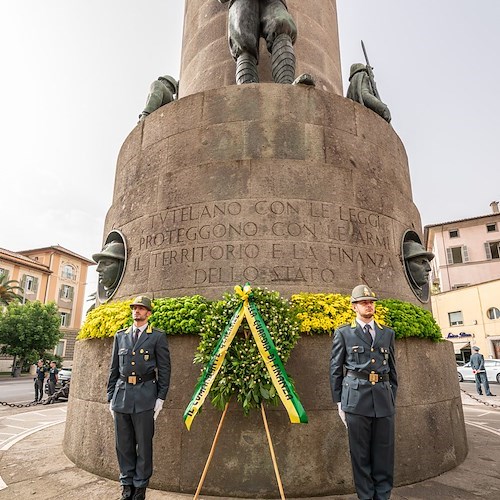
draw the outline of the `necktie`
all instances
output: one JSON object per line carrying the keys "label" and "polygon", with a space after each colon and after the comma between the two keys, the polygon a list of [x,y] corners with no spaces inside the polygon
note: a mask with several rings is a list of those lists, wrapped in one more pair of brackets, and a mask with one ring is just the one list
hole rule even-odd
{"label": "necktie", "polygon": [[370,325],[366,324],[363,329],[367,337],[367,340],[372,344],[374,339],[371,333]]}
{"label": "necktie", "polygon": [[135,329],[133,336],[133,344],[135,345],[137,342],[138,338],[140,334],[140,329],[138,328]]}

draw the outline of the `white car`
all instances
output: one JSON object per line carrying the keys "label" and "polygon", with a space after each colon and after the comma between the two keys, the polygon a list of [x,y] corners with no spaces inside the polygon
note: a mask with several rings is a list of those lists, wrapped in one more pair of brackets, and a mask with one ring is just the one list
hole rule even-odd
{"label": "white car", "polygon": [[[488,380],[490,382],[495,381],[500,383],[500,359],[485,359],[484,363]],[[466,381],[475,381],[475,376],[472,370],[470,361],[463,366],[457,366],[458,378],[459,382]]]}
{"label": "white car", "polygon": [[58,375],[58,379],[61,384],[63,384],[71,380],[72,371],[72,367],[64,367],[59,370]]}

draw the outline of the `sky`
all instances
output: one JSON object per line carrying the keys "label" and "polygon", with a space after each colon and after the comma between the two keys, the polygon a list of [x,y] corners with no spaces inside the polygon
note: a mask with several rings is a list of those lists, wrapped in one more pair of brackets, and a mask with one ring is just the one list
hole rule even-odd
{"label": "sky", "polygon": [[[163,73],[179,77],[184,7],[184,0],[20,0],[0,2],[0,37],[2,73],[0,80],[0,108],[2,112],[0,143],[1,228],[0,247],[15,251],[60,245],[88,258],[102,248],[104,218],[112,202],[115,166],[120,147],[137,122],[137,117],[144,106],[150,83]],[[390,106],[393,127],[405,146],[409,160],[414,200],[424,225],[489,214],[491,201],[500,201],[496,147],[500,141],[500,100],[496,95],[500,72],[499,0],[337,0],[344,93],[348,85],[349,66],[364,59],[359,40],[364,40],[382,99]],[[89,269],[87,295],[97,288],[97,274],[94,267]]]}

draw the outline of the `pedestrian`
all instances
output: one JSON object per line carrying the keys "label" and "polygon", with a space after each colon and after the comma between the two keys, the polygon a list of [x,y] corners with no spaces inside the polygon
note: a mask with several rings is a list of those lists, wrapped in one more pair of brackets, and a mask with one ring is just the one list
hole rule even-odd
{"label": "pedestrian", "polygon": [[133,326],[115,333],[107,391],[107,399],[110,404],[109,408],[114,418],[116,449],[120,472],[119,478],[122,489],[121,500],[131,499],[136,500],[145,500],[146,491],[153,468],[153,449],[152,444],[155,420],[161,410],[168,391],[170,380],[170,357],[166,335],[163,331],[151,327],[148,323],[148,319],[152,313],[152,302],[147,296],[138,296],[131,305]]}
{"label": "pedestrian", "polygon": [[397,385],[397,376],[395,362],[395,334],[392,329],[380,325],[374,321],[375,303],[377,299],[374,293],[366,285],[358,285],[352,290],[351,303],[357,317],[351,324],[344,325],[335,330],[330,363],[330,379],[333,402],[337,404],[340,418],[347,428],[354,481],[358,499],[389,499],[393,485],[394,455],[394,420]]}
{"label": "pedestrian", "polygon": [[470,359],[472,370],[475,376],[476,389],[478,394],[481,395],[483,394],[481,385],[485,386],[484,387],[486,396],[495,396],[491,393],[488,380],[487,375],[484,364],[484,356],[479,353],[480,348],[477,346],[473,347],[474,352]]}
{"label": "pedestrian", "polygon": [[48,380],[48,392],[49,396],[52,396],[55,392],[56,385],[58,381],[58,370],[56,366],[56,362],[51,360],[50,365]]}
{"label": "pedestrian", "polygon": [[43,396],[43,391],[44,381],[46,373],[46,368],[42,359],[37,362],[36,372],[34,380],[35,398],[34,402],[38,402],[42,400]]}

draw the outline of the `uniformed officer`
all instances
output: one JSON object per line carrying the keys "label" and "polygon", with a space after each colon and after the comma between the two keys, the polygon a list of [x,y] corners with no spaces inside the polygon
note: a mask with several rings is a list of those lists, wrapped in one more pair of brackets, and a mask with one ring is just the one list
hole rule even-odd
{"label": "uniformed officer", "polygon": [[43,386],[46,373],[46,368],[45,368],[43,360],[39,359],[37,363],[36,372],[34,380],[35,398],[34,402],[42,401],[43,396]]}
{"label": "uniformed officer", "polygon": [[117,456],[120,470],[120,482],[122,486],[122,499],[143,500],[152,472],[152,442],[154,431],[154,421],[161,410],[168,391],[170,380],[170,357],[167,340],[165,333],[148,325],[148,319],[152,312],[151,300],[144,296],[138,296],[131,305],[133,326],[117,332],[114,338],[113,351],[107,390],[107,395],[111,413],[114,417]]}
{"label": "uniformed officer", "polygon": [[375,323],[374,318],[376,296],[366,285],[358,285],[353,290],[351,296],[352,307],[356,313],[356,320],[350,325],[344,325],[335,330],[330,363],[330,379],[333,401],[337,404],[340,417],[347,427],[354,481],[358,498],[363,499],[390,499],[393,482],[394,456],[394,420],[397,379],[394,350],[395,334],[393,330]]}

